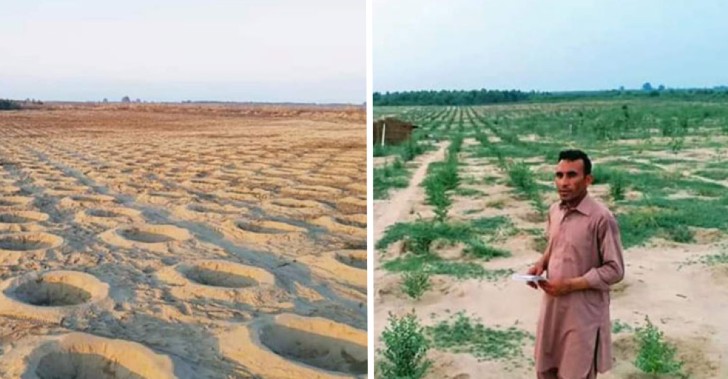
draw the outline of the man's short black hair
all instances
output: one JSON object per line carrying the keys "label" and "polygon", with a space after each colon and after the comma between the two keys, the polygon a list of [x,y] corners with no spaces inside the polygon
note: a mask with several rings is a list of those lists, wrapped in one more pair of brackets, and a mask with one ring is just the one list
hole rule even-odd
{"label": "man's short black hair", "polygon": [[558,161],[565,160],[569,161],[573,161],[582,160],[584,164],[584,176],[591,174],[592,165],[590,160],[586,153],[580,150],[576,149],[571,149],[569,150],[564,150],[559,153]]}

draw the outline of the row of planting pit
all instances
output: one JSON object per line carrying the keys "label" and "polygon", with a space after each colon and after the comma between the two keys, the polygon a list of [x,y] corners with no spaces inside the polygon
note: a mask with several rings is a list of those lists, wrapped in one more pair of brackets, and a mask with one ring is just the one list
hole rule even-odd
{"label": "row of planting pit", "polygon": [[[324,319],[283,314],[272,318],[262,318],[244,327],[250,337],[246,340],[235,339],[236,346],[229,346],[228,354],[265,375],[273,368],[273,372],[301,372],[303,376],[336,377],[367,374],[366,332]],[[16,377],[31,378],[176,378],[173,361],[168,357],[157,354],[140,344],[124,340],[108,339],[81,333],[72,333],[44,338],[27,349],[17,349],[0,362],[0,367],[25,367]],[[68,315],[94,306],[111,309],[113,301],[108,298],[109,286],[91,275],[72,271],[50,271],[42,274],[34,273],[0,283],[0,314],[57,323]],[[263,269],[216,260],[209,260],[188,264],[179,264],[158,272],[159,281],[175,283],[173,294],[185,297],[184,288],[188,288],[190,296],[234,297],[236,301],[252,301],[260,297],[260,291],[275,290],[275,277]],[[0,235],[0,253],[26,254],[58,247],[64,242],[61,237],[39,231],[27,232],[29,226],[47,220],[47,214],[14,208],[32,203],[33,197],[3,196],[0,205],[13,208],[0,211],[0,230],[20,233]],[[100,234],[100,238],[108,243],[125,247],[166,248],[166,243],[192,238],[186,230],[169,225],[143,225],[139,226],[121,226]],[[289,224],[270,221],[252,222],[237,221],[232,224],[237,231],[255,235],[301,233],[306,230]],[[76,216],[78,221],[124,218],[133,221],[138,220],[139,213],[131,208],[86,208]],[[331,259],[358,270],[366,270],[366,251],[334,253]],[[114,199],[103,195],[76,195],[66,199],[79,203],[104,203]],[[268,364],[259,366],[245,358],[248,354],[268,357]],[[11,363],[13,355],[26,365]],[[237,354],[242,345],[245,354]]]}
{"label": "row of planting pit", "polygon": [[[263,318],[243,327],[247,338],[243,340],[229,335],[222,335],[220,343],[225,344],[229,356],[265,374],[273,367],[281,372],[300,372],[319,377],[341,377],[366,374],[367,368],[366,332],[329,320],[284,314],[271,318]],[[107,339],[78,333],[48,337],[16,359],[29,362],[24,378],[58,378],[62,377],[95,378],[175,378],[169,358],[154,353],[142,345],[128,341]],[[71,271],[51,271],[40,274],[34,273],[0,282],[0,315],[34,319],[57,324],[69,314],[91,307],[110,309],[114,304],[109,298],[109,285],[86,273]],[[233,296],[238,300],[257,297],[256,291],[263,291],[275,287],[275,277],[264,269],[218,260],[204,260],[191,264],[179,264],[159,271],[157,277],[161,282],[174,283],[174,290],[189,286],[196,295],[217,298]],[[358,267],[366,267],[361,262],[366,259],[366,252],[336,252],[336,259]],[[258,366],[260,362],[249,359],[254,356],[267,357],[266,366]],[[13,367],[6,358],[0,366]]]}

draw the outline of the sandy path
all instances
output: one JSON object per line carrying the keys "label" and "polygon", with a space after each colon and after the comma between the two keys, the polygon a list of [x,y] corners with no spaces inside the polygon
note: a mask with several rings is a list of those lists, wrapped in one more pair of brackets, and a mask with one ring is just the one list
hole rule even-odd
{"label": "sandy path", "polygon": [[375,222],[374,229],[374,240],[378,241],[387,228],[403,218],[412,207],[416,198],[416,191],[421,190],[419,186],[426,175],[428,166],[433,162],[444,159],[446,149],[450,142],[442,142],[439,146],[437,151],[423,156],[416,171],[413,174],[408,187],[395,193],[386,200],[376,201],[374,218]]}

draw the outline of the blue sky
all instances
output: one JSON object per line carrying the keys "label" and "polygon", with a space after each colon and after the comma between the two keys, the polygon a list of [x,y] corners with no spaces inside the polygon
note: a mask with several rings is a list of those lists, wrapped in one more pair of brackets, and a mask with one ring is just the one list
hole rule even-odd
{"label": "blue sky", "polygon": [[373,79],[375,91],[434,89],[511,89],[552,91],[627,88],[639,88],[644,82],[671,87],[709,87],[728,84],[728,41],[728,2],[716,0],[705,1],[651,0],[630,1],[602,0],[516,0],[512,1],[494,0],[373,0]]}
{"label": "blue sky", "polygon": [[132,0],[118,1],[68,0],[28,0],[3,3],[0,15],[0,92],[0,98],[86,101],[106,99],[119,101],[123,96],[153,101],[205,100],[236,101],[346,102],[361,103],[366,100],[366,10],[364,1],[319,0],[242,0]]}

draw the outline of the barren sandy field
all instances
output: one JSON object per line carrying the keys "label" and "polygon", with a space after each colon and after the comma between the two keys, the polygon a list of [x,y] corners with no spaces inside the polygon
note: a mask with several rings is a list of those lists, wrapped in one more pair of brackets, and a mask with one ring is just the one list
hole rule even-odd
{"label": "barren sandy field", "polygon": [[[388,317],[415,313],[431,346],[426,356],[432,363],[425,378],[534,378],[533,343],[542,293],[511,279],[511,273],[524,273],[539,257],[545,246],[545,219],[541,210],[558,199],[552,180],[556,152],[573,146],[587,151],[594,163],[596,181],[589,193],[610,207],[621,227],[627,276],[610,291],[614,366],[604,379],[679,378],[679,372],[658,376],[647,375],[634,365],[638,352],[637,331],[646,327],[646,316],[663,334],[664,341],[677,350],[673,360],[682,362],[681,373],[692,378],[728,378],[728,222],[728,149],[728,120],[721,104],[640,102],[626,104],[615,102],[471,107],[390,107],[378,113],[396,115],[420,125],[416,143],[427,148],[403,164],[404,170],[390,168],[402,147],[380,153],[376,167],[387,194],[374,202],[375,241],[379,244],[375,258],[375,349],[386,349],[381,334],[389,326]],[[428,194],[434,185],[426,182],[452,160],[459,179],[446,193],[451,205]],[[407,295],[404,283],[407,274],[427,272],[429,284],[418,299]],[[437,221],[437,206],[444,203],[448,212],[444,220]],[[392,184],[397,177],[405,178],[406,187]],[[376,367],[383,358],[379,352]]]}
{"label": "barren sandy field", "polygon": [[209,105],[87,105],[55,104],[38,109],[0,112],[0,378],[328,378],[365,377],[367,372],[366,295],[366,165],[365,110],[354,107],[297,107]]}

